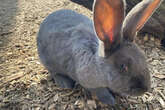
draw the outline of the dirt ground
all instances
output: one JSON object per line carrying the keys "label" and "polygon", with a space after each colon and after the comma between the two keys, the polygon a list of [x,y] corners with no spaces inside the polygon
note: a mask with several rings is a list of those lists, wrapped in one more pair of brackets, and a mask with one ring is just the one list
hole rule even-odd
{"label": "dirt ground", "polygon": [[45,17],[52,12],[56,10],[64,8],[71,9],[84,14],[92,18],[92,12],[89,10],[69,0],[0,0],[0,110],[161,110],[165,109],[165,50],[160,45],[160,41],[152,36],[150,35],[139,36],[136,41],[141,47],[145,52],[148,59],[149,66],[152,76],[152,91],[147,93],[140,97],[133,97],[123,98],[117,97],[118,104],[113,107],[106,105],[102,104],[98,101],[90,97],[89,95],[82,87],[78,86],[73,90],[62,89],[56,86],[51,79],[47,70],[43,67],[38,58],[36,46],[36,37],[40,24]]}

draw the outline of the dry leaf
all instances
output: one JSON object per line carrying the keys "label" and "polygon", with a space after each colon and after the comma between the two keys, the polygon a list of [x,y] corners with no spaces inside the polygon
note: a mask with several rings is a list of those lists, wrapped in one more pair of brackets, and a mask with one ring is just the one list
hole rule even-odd
{"label": "dry leaf", "polygon": [[162,107],[163,108],[165,109],[165,104],[164,100],[160,97],[159,96],[158,100]]}
{"label": "dry leaf", "polygon": [[77,105],[75,106],[79,105],[80,101],[81,100],[77,100],[74,105]]}
{"label": "dry leaf", "polygon": [[161,79],[165,79],[165,75],[163,74],[154,74],[156,75],[152,75],[155,77]]}
{"label": "dry leaf", "polygon": [[24,72],[21,72],[14,74],[6,77],[5,80],[1,80],[3,81],[0,85],[0,89],[2,87],[9,82],[13,81],[14,80],[18,79],[24,76],[25,75]]}
{"label": "dry leaf", "polygon": [[141,97],[141,99],[142,99],[144,103],[148,100],[147,99],[146,97]]}
{"label": "dry leaf", "polygon": [[151,95],[152,96],[148,97],[147,102],[150,102],[155,98]]}
{"label": "dry leaf", "polygon": [[165,95],[160,91],[158,91],[162,98],[165,100]]}

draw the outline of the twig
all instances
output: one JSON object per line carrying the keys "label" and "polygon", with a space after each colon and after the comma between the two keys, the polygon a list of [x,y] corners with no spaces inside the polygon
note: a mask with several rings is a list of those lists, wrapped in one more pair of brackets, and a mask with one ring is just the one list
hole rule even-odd
{"label": "twig", "polygon": [[[6,77],[6,78],[1,81],[0,82],[2,82],[0,85],[0,88],[5,87],[3,86],[10,82],[14,80],[18,79],[24,76],[25,74],[23,72],[19,72],[21,73],[14,74]],[[5,81],[3,81],[3,80],[4,80]]]}
{"label": "twig", "polygon": [[164,100],[165,102],[165,98],[164,94],[160,91],[158,91],[160,95]]}

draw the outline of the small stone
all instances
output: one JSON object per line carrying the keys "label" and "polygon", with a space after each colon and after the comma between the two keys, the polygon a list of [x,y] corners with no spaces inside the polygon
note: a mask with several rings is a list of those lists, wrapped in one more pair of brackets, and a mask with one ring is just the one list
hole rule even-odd
{"label": "small stone", "polygon": [[165,60],[165,56],[160,56],[161,61],[162,60]]}
{"label": "small stone", "polygon": [[74,105],[78,106],[79,108],[83,108],[85,105],[83,101],[81,100],[77,100]]}
{"label": "small stone", "polygon": [[156,69],[153,70],[154,74],[158,74],[160,72]]}
{"label": "small stone", "polygon": [[36,64],[40,65],[41,63],[37,61],[36,60]]}
{"label": "small stone", "polygon": [[27,93],[26,98],[29,99],[30,97],[29,93],[28,95]]}
{"label": "small stone", "polygon": [[155,39],[155,44],[158,46],[160,46],[161,43],[159,39]]}
{"label": "small stone", "polygon": [[20,44],[16,44],[15,46],[16,48],[20,48],[22,46]]}
{"label": "small stone", "polygon": [[10,102],[8,98],[4,98],[2,102],[5,103],[6,103]]}
{"label": "small stone", "polygon": [[[22,110],[28,110],[29,109],[28,105],[23,105],[22,108]],[[35,110],[35,109],[34,108],[34,110]]]}
{"label": "small stone", "polygon": [[150,40],[151,38],[151,41],[155,41],[155,38],[151,36]]}
{"label": "small stone", "polygon": [[0,103],[3,99],[3,96],[1,94],[0,97]]}
{"label": "small stone", "polygon": [[152,62],[153,60],[153,58],[149,58],[148,57],[147,62]]}
{"label": "small stone", "polygon": [[151,51],[153,52],[149,55],[153,58],[159,58],[159,54],[155,51]]}
{"label": "small stone", "polygon": [[4,42],[0,41],[0,45],[4,44],[2,43]]}
{"label": "small stone", "polygon": [[88,99],[87,104],[90,109],[96,109],[97,108],[96,103],[94,100],[89,100]]}
{"label": "small stone", "polygon": [[48,108],[48,110],[55,110],[55,106],[57,106],[55,104],[51,104]]}
{"label": "small stone", "polygon": [[90,110],[86,107],[85,106],[83,110]]}
{"label": "small stone", "polygon": [[54,99],[54,102],[57,102],[59,98],[59,96],[60,95],[56,94],[53,99]]}
{"label": "small stone", "polygon": [[157,60],[155,60],[151,62],[151,65],[155,66],[159,64],[159,61]]}
{"label": "small stone", "polygon": [[8,55],[12,55],[14,53],[10,52],[8,53],[6,54]]}
{"label": "small stone", "polygon": [[148,35],[146,34],[143,39],[145,42],[148,41]]}
{"label": "small stone", "polygon": [[37,107],[33,110],[41,110],[40,107]]}
{"label": "small stone", "polygon": [[79,105],[80,100],[77,100],[74,105],[77,105],[75,106]]}
{"label": "small stone", "polygon": [[70,109],[72,110],[76,110],[75,109],[73,105],[70,105]]}
{"label": "small stone", "polygon": [[45,79],[41,79],[40,82],[41,84],[45,85],[49,82]]}
{"label": "small stone", "polygon": [[37,85],[37,83],[36,82],[32,82],[31,85],[32,86],[36,87]]}
{"label": "small stone", "polygon": [[165,60],[163,60],[162,63],[163,64],[165,65]]}

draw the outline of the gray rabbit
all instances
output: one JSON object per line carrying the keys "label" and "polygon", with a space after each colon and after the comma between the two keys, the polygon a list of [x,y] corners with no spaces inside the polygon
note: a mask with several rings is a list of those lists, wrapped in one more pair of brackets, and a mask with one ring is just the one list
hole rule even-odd
{"label": "gray rabbit", "polygon": [[118,94],[122,96],[129,96],[127,95],[136,96],[141,95],[145,92],[149,90],[151,85],[149,72],[144,54],[140,48],[134,43],[134,41],[136,34],[143,26],[155,10],[160,4],[162,0],[144,0],[138,4],[130,11],[125,18],[125,0],[96,0],[94,4],[94,22],[87,17],[74,11],[68,10],[61,10],[54,12],[47,17],[43,22],[40,27],[37,39],[37,43],[39,56],[41,61],[44,65],[49,71],[56,84],[63,88],[73,88],[76,82],[88,90],[97,95],[98,99],[104,103],[113,105],[115,103],[115,99],[113,93]]}

